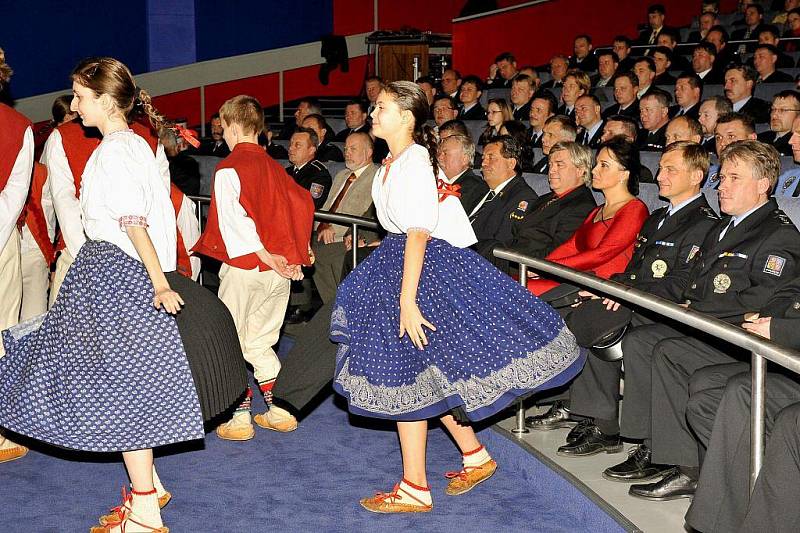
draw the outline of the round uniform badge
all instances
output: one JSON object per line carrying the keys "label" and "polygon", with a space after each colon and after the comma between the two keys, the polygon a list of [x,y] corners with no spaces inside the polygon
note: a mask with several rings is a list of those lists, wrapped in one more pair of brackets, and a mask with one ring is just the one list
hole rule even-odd
{"label": "round uniform badge", "polygon": [[727,292],[731,285],[731,278],[727,274],[721,273],[713,278],[714,292],[721,294]]}
{"label": "round uniform badge", "polygon": [[651,264],[651,268],[654,278],[663,278],[666,273],[668,268],[667,264],[664,260],[658,259]]}

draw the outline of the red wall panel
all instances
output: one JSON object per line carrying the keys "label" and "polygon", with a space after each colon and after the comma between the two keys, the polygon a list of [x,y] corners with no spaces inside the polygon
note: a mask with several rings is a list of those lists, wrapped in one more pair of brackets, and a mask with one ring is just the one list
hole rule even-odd
{"label": "red wall panel", "polygon": [[374,5],[372,1],[366,0],[334,0],[333,5],[333,33],[339,35],[350,35],[369,32],[373,31],[373,17]]}
{"label": "red wall panel", "polygon": [[358,95],[362,86],[367,57],[362,56],[355,58],[351,58],[349,64],[349,73],[343,73],[338,69],[330,74],[328,86],[323,86],[318,79],[319,66],[311,66],[284,72],[284,97],[286,101],[310,95],[327,96],[337,96]]}
{"label": "red wall panel", "polygon": [[211,116],[218,111],[222,104],[228,99],[236,95],[245,94],[257,98],[264,107],[272,105],[278,102],[279,90],[278,74],[274,73],[206,86],[205,91],[205,101],[206,121],[210,120]]}
{"label": "red wall panel", "polygon": [[380,30],[396,30],[406,26],[426,31],[450,33],[452,29],[451,21],[458,15],[466,0],[379,0],[379,16],[378,21]]}
{"label": "red wall panel", "polygon": [[[608,44],[615,35],[622,34],[635,38],[637,26],[646,21],[647,3],[640,0],[606,0],[602,2],[595,0],[563,0],[544,3],[499,14],[453,24],[453,63],[463,74],[475,73],[483,77],[488,74],[488,67],[498,53],[509,50],[516,55],[519,64],[542,64],[547,62],[552,55],[559,53],[571,54],[574,36],[579,33],[589,33],[597,44]],[[699,10],[697,0],[664,0],[667,13],[667,25],[687,25]],[[583,14],[577,18],[576,13]]]}
{"label": "red wall panel", "polygon": [[197,89],[190,89],[164,95],[153,97],[153,102],[156,108],[170,119],[183,118],[187,119],[188,124],[195,125],[200,123],[200,91],[198,87]]}

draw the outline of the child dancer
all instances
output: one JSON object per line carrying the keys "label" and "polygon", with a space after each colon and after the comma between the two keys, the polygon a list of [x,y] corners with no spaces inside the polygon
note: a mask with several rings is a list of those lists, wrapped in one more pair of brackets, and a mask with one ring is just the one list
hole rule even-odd
{"label": "child dancer", "polygon": [[493,475],[497,466],[468,424],[499,412],[521,395],[562,384],[574,377],[583,365],[584,356],[558,314],[468,248],[476,239],[459,200],[445,187],[437,194],[435,141],[427,125],[428,107],[424,94],[414,82],[391,82],[380,94],[372,115],[374,135],[387,141],[392,156],[374,178],[372,195],[380,223],[389,233],[382,243],[340,286],[332,317],[330,338],[339,343],[334,389],[347,398],[352,413],[397,420],[403,464],[403,478],[392,491],[361,500],[361,505],[373,513],[430,512],[433,502],[426,477],[425,456],[428,418],[439,417],[463,453],[463,469],[448,474],[447,494],[458,496]]}
{"label": "child dancer", "polygon": [[[290,279],[302,279],[301,264],[310,264],[309,244],[313,220],[314,204],[308,191],[299,186],[257,143],[264,124],[263,111],[256,98],[240,95],[225,102],[220,110],[225,140],[232,152],[218,166],[215,172],[208,221],[201,237],[193,251],[221,260],[219,297],[229,309],[236,325],[245,360],[253,366],[255,378],[268,407],[267,412],[255,416],[255,422],[262,428],[283,432],[295,430],[297,426],[295,417],[283,409],[272,404],[272,388],[281,366],[272,346],[277,342],[290,295]],[[255,433],[251,419],[251,392],[248,388],[248,394],[231,419],[216,430],[221,439],[240,441],[252,439]]]}
{"label": "child dancer", "polygon": [[[193,373],[187,356],[195,352],[188,345],[185,352],[174,317],[184,302],[164,273],[176,270],[176,223],[167,185],[160,172],[152,146],[129,128],[128,117],[135,104],[143,110],[157,129],[164,119],[152,106],[148,93],[136,87],[128,67],[113,58],[90,58],[78,65],[73,73],[73,109],[79,113],[85,125],[97,127],[104,138],[86,163],[81,183],[80,206],[86,238],[65,279],[51,311],[2,333],[6,355],[0,359],[0,426],[58,446],[88,451],[121,452],[132,484],[132,493],[117,510],[115,518],[91,529],[93,533],[165,533],[153,478],[153,447],[203,437],[203,413],[219,414],[209,407],[209,390],[223,383],[210,371]],[[223,360],[227,372],[242,375],[244,371]],[[47,410],[32,399],[49,399]],[[242,378],[234,398],[244,389]]]}

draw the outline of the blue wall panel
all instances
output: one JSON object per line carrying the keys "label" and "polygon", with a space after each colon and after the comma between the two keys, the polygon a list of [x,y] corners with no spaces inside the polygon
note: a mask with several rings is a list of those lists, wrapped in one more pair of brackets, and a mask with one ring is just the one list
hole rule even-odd
{"label": "blue wall panel", "polygon": [[332,32],[333,24],[333,0],[230,0],[223,2],[195,0],[197,48],[197,60],[202,61],[289,46],[319,40],[322,36]]}
{"label": "blue wall panel", "polygon": [[149,71],[147,17],[146,0],[130,0],[122,4],[82,0],[67,2],[60,0],[37,0],[32,2],[2,1],[0,45],[5,50],[8,63],[15,71],[10,84],[12,97],[19,98],[59,90],[70,86],[69,74],[78,61],[91,55],[110,55],[123,61],[136,73]]}
{"label": "blue wall panel", "polygon": [[194,0],[147,0],[148,8],[149,32],[149,51],[150,69],[154,71],[172,67],[194,63],[196,58],[195,21]]}

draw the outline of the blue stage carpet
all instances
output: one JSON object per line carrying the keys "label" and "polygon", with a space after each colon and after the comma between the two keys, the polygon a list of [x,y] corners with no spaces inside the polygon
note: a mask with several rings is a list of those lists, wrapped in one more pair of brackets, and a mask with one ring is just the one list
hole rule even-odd
{"label": "blue stage carpet", "polygon": [[[443,472],[459,469],[459,452],[440,428],[430,429],[428,466],[434,501],[433,513],[410,515],[374,515],[361,509],[357,500],[378,490],[389,490],[400,477],[401,468],[396,435],[389,424],[374,425],[372,420],[350,417],[333,398],[326,399],[293,433],[279,434],[257,428],[257,438],[243,443],[224,442],[209,433],[203,450],[200,443],[193,450],[165,455],[156,460],[161,478],[175,497],[162,514],[172,532],[371,531],[397,530],[449,532],[496,531],[594,531],[623,531],[620,525],[573,486],[516,445],[490,429],[482,430],[481,438],[500,465],[496,475],[471,492],[458,497],[445,496]],[[0,500],[4,502],[0,518],[0,532],[74,532],[87,531],[99,514],[119,502],[119,490],[126,481],[122,465],[114,457],[78,456],[60,457],[32,451],[24,459],[0,465]]]}

